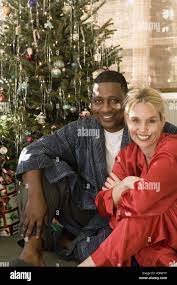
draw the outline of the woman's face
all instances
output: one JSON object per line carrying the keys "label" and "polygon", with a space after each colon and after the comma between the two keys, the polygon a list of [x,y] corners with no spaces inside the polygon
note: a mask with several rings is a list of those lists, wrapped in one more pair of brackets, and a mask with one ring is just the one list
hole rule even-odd
{"label": "woman's face", "polygon": [[130,114],[126,115],[126,119],[131,138],[142,150],[143,152],[147,152],[150,153],[154,151],[164,125],[164,120],[160,120],[160,116],[156,109],[155,108],[151,103],[145,103],[141,102],[134,105],[134,106],[130,108],[129,113]]}

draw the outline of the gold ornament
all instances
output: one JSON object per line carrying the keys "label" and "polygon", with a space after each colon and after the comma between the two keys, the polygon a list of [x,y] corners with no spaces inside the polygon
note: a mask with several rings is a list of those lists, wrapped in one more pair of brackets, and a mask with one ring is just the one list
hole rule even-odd
{"label": "gold ornament", "polygon": [[63,9],[62,8],[63,14],[64,14],[67,15],[65,14],[71,13],[72,9],[72,8],[69,4],[65,3]]}
{"label": "gold ornament", "polygon": [[42,113],[44,112],[40,112],[40,114],[36,116],[36,120],[39,124],[44,125],[45,123],[46,116]]}
{"label": "gold ornament", "polygon": [[32,48],[28,47],[27,49],[27,53],[30,57],[33,53],[33,52]]}
{"label": "gold ornament", "polygon": [[21,33],[21,26],[19,26],[21,25],[17,26],[15,30],[15,33],[18,37]]}
{"label": "gold ornament", "polygon": [[3,145],[0,149],[0,154],[5,155],[8,151],[8,149],[4,146]]}
{"label": "gold ornament", "polygon": [[58,78],[61,74],[61,70],[57,67],[53,67],[51,70],[51,74],[53,78]]}
{"label": "gold ornament", "polygon": [[11,9],[10,8],[7,4],[3,6],[3,12],[5,16],[9,16],[11,12]]}

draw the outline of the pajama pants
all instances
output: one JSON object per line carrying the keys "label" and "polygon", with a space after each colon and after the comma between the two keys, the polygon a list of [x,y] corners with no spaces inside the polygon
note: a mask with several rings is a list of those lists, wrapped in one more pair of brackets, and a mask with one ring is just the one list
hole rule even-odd
{"label": "pajama pants", "polygon": [[[112,266],[116,267],[125,266],[130,266],[130,257],[134,255],[140,266],[172,266],[177,265],[177,252],[174,250],[177,250],[177,233],[170,237],[170,243],[167,243],[165,239],[161,241],[157,239],[157,240],[153,242],[154,233],[157,231],[158,223],[158,218],[154,223],[154,217],[150,217],[146,218],[125,218],[118,222],[117,226],[115,228],[109,236],[99,247],[91,256],[96,266]],[[174,249],[174,245],[176,245]]]}
{"label": "pajama pants", "polygon": [[[54,251],[61,257],[68,260],[76,260],[80,262],[87,258],[90,254],[94,252],[98,247],[106,238],[111,232],[109,225],[95,232],[93,228],[93,236],[89,231],[89,240],[87,237],[78,239],[78,237],[82,231],[83,227],[87,225],[91,218],[95,215],[96,211],[84,210],[77,207],[72,200],[70,193],[68,184],[66,178],[59,182],[50,184],[47,180],[44,175],[42,175],[43,181],[43,186],[44,194],[48,209],[48,222],[43,227],[42,232],[42,236],[44,243],[44,250]],[[63,228],[64,228],[74,236],[76,236],[77,242],[73,242],[74,246],[71,243],[71,247],[73,247],[72,253],[59,247],[58,242],[61,237],[62,233],[62,228],[56,231],[51,227],[53,218],[56,217],[56,212],[58,215],[58,219]],[[18,196],[18,202],[20,217],[20,234],[22,230],[23,219],[23,215],[27,199],[28,190],[21,184],[20,194]],[[23,247],[24,245],[24,239],[18,239],[18,244]],[[34,227],[32,234],[35,235],[37,230]]]}

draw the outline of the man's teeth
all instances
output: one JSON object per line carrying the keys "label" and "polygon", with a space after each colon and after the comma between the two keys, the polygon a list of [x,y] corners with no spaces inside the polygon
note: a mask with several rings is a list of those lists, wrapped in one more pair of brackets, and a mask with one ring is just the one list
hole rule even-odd
{"label": "man's teeth", "polygon": [[108,115],[110,116],[103,116],[103,118],[108,119],[113,117],[113,115]]}
{"label": "man's teeth", "polygon": [[145,140],[149,139],[149,136],[147,136],[137,135],[137,137],[141,140]]}

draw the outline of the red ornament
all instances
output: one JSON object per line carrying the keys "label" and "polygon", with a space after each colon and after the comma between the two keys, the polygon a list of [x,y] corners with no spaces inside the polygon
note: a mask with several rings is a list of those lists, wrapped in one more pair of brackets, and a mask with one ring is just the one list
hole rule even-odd
{"label": "red ornament", "polygon": [[30,143],[34,140],[33,139],[32,136],[27,136],[26,139],[27,142]]}
{"label": "red ornament", "polygon": [[26,55],[25,58],[29,61],[33,61],[33,59],[32,55]]}
{"label": "red ornament", "polygon": [[6,102],[7,101],[5,95],[1,93],[0,96],[0,102]]}

